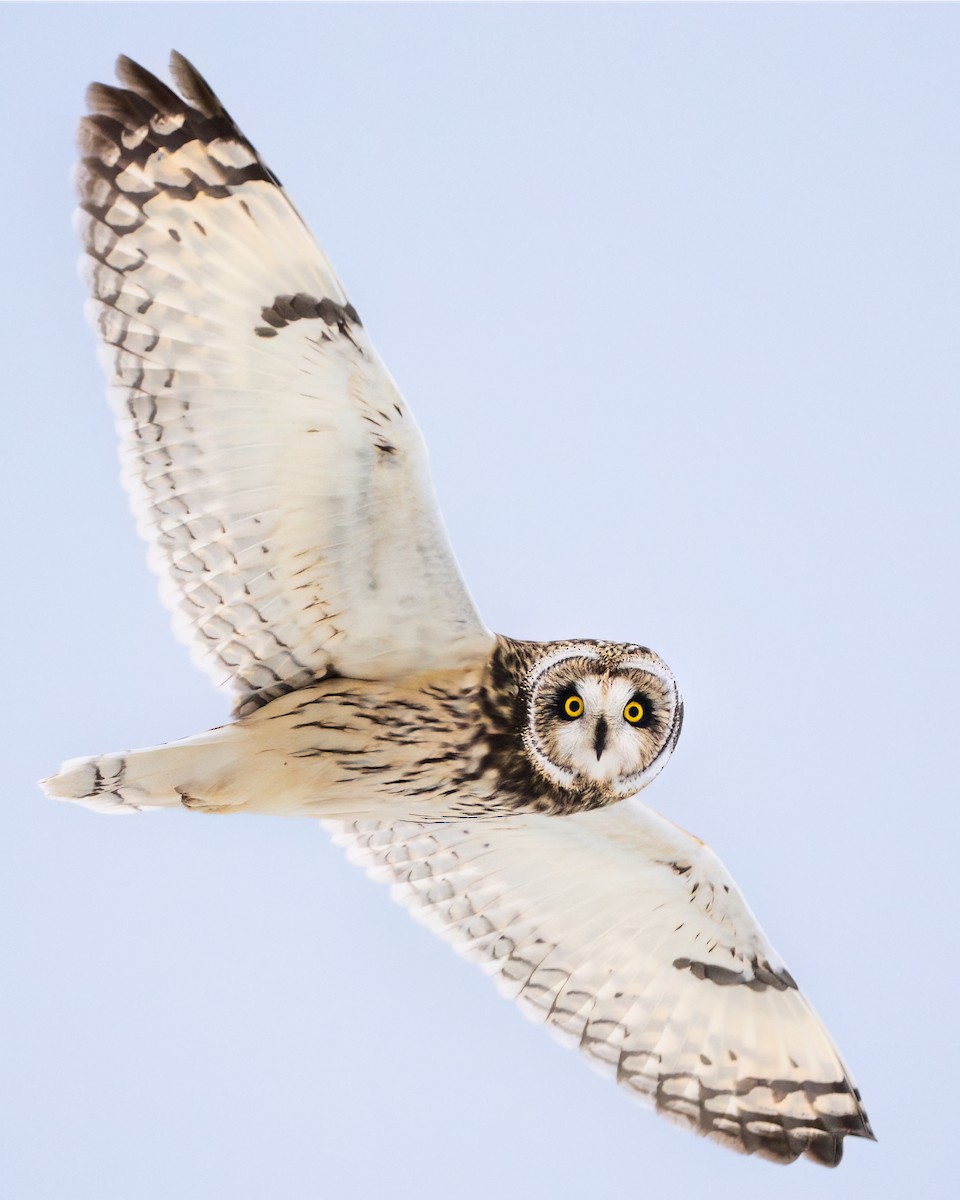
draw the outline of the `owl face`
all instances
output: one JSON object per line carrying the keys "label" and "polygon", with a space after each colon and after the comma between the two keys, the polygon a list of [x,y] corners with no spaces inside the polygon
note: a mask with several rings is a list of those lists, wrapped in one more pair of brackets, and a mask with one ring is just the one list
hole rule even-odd
{"label": "owl face", "polygon": [[537,766],[553,783],[575,790],[600,787],[619,798],[638,792],[659,773],[676,745],[682,720],[682,702],[673,676],[666,664],[646,648],[602,644],[568,645],[541,660],[529,674],[527,682],[527,725],[524,731],[524,745]]}

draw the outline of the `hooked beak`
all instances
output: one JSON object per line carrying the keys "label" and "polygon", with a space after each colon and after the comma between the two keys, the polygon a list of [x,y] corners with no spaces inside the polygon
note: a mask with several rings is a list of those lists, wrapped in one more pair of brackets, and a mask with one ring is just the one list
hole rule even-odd
{"label": "hooked beak", "polygon": [[608,727],[607,722],[605,717],[601,715],[597,721],[595,730],[594,746],[598,762],[601,758],[607,741]]}

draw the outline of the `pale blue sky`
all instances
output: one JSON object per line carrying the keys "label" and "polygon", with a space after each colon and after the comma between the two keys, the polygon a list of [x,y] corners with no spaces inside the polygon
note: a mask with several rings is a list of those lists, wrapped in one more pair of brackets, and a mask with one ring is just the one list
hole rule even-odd
{"label": "pale blue sky", "polygon": [[[957,630],[960,10],[955,6],[224,6],[8,6],[0,8],[5,313],[6,667],[8,777],[0,837],[0,909],[4,914],[0,1191],[19,1200],[463,1198],[652,1195],[886,1197],[947,1195],[954,1167],[958,970],[955,907]],[[118,483],[114,439],[76,273],[69,172],[84,87],[124,52],[162,73],[171,46],[192,58],[285,183],[331,257],[424,430],[452,540],[477,604],[492,628],[519,637],[597,636],[649,642],[676,670],[688,705],[679,752],[643,798],[714,845],[834,1036],[862,1089],[880,1144],[851,1143],[837,1172],[742,1159],[678,1130],[632,1103],[502,1001],[484,976],[412,922],[305,822],[170,814],[116,821],[42,798],[34,783],[66,757],[174,739],[224,721],[228,707],[173,640]]]}

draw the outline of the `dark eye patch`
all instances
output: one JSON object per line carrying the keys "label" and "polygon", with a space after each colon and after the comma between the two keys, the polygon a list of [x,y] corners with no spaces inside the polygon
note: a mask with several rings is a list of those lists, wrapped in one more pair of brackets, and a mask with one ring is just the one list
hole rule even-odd
{"label": "dark eye patch", "polygon": [[566,688],[557,693],[555,699],[555,711],[560,718],[566,721],[576,720],[583,716],[585,710],[585,706],[582,698],[574,688]]}
{"label": "dark eye patch", "polygon": [[625,716],[632,705],[639,705],[642,710],[642,716],[637,720],[628,717],[630,725],[634,728],[646,728],[657,723],[657,711],[653,702],[647,694],[637,691],[630,699],[624,709]]}

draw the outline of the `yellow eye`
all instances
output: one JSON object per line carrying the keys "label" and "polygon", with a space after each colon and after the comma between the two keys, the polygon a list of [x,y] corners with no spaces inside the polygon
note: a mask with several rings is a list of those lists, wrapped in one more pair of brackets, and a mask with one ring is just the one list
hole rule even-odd
{"label": "yellow eye", "polygon": [[563,712],[565,716],[572,719],[576,719],[583,715],[584,709],[584,704],[582,698],[576,694],[572,694],[565,699],[563,706]]}
{"label": "yellow eye", "polygon": [[623,711],[624,718],[627,722],[635,725],[642,721],[645,713],[643,705],[637,700],[631,700],[625,707]]}

